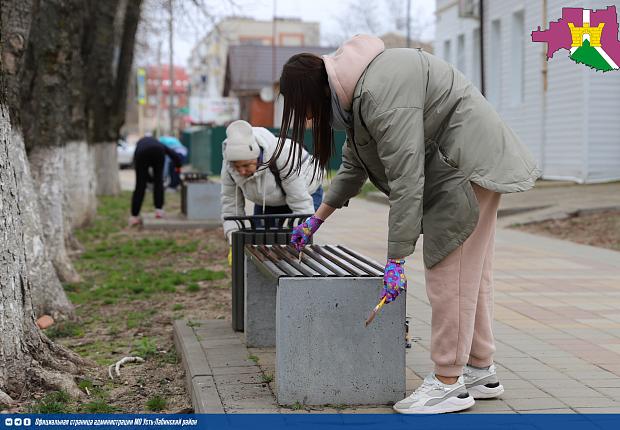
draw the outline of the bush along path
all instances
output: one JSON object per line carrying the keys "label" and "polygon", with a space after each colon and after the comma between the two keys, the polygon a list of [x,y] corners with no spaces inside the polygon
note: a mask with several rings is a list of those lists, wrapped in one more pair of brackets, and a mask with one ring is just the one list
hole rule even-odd
{"label": "bush along path", "polygon": [[[44,413],[79,412],[95,413],[100,412],[191,412],[191,401],[185,389],[182,366],[178,361],[172,337],[172,322],[176,319],[230,319],[230,276],[226,259],[228,248],[221,230],[160,231],[127,229],[126,225],[130,198],[129,192],[117,197],[105,197],[100,200],[96,220],[89,226],[76,232],[84,251],[74,257],[74,264],[84,280],[80,283],[64,285],[68,295],[76,307],[77,320],[57,323],[45,331],[48,336],[92,361],[92,366],[78,382],[80,387],[87,395],[85,400],[77,400],[63,392],[31,393],[30,400],[21,405],[20,410]],[[167,195],[167,208],[170,212],[178,208],[178,195]],[[143,358],[123,364],[118,377],[114,365],[126,356]],[[114,379],[110,379],[109,370],[113,373]]]}

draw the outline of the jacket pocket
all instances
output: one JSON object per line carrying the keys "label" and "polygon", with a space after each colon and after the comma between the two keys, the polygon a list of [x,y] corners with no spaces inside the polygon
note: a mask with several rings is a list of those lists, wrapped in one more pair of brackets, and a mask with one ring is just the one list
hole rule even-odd
{"label": "jacket pocket", "polygon": [[477,200],[469,179],[461,171],[446,160],[441,151],[437,150],[426,160],[423,210],[424,244],[424,261],[427,268],[431,268],[464,242],[474,229],[478,221],[479,211]]}

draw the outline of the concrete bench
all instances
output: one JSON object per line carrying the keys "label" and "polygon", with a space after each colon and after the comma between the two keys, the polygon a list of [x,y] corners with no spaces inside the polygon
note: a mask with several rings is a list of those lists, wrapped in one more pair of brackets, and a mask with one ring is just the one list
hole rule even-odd
{"label": "concrete bench", "polygon": [[259,244],[263,245],[286,244],[290,242],[290,238],[293,227],[301,223],[313,214],[270,214],[268,215],[236,216],[229,216],[224,218],[225,221],[233,221],[237,224],[238,230],[233,232],[231,237],[232,257],[232,280],[231,284],[232,308],[232,326],[235,331],[244,331],[244,281],[245,265],[244,248],[246,244]]}
{"label": "concrete bench", "polygon": [[394,403],[405,396],[405,296],[385,307],[372,324],[365,328],[365,321],[369,313],[377,303],[383,277],[383,266],[342,246],[306,246],[299,264],[297,251],[285,245],[245,245],[245,334],[248,347],[276,346],[276,366],[275,385],[278,402],[284,405],[298,403],[309,405],[341,404],[352,405]]}

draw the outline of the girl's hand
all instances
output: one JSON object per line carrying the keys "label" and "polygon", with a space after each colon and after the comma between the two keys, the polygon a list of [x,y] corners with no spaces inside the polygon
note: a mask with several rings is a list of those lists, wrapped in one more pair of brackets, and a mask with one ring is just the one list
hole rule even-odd
{"label": "girl's hand", "polygon": [[323,221],[314,215],[305,221],[294,228],[291,237],[291,245],[293,245],[298,252],[300,251],[309,243],[312,236],[318,229],[322,225]]}
{"label": "girl's hand", "polygon": [[387,263],[384,270],[384,283],[380,298],[386,297],[386,303],[390,303],[396,299],[402,291],[406,291],[407,287],[407,280],[404,273],[404,267],[405,259],[388,259]]}

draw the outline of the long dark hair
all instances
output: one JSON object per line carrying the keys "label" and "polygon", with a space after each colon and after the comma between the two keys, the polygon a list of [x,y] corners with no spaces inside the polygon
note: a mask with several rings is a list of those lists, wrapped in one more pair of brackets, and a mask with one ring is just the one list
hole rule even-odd
{"label": "long dark hair", "polygon": [[278,158],[284,148],[288,136],[293,142],[293,147],[289,154],[287,165],[291,164],[287,176],[294,172],[301,173],[302,151],[304,147],[304,135],[307,115],[311,117],[313,136],[314,176],[321,175],[334,151],[333,133],[331,125],[331,94],[328,81],[328,76],[322,58],[313,54],[303,53],[292,56],[284,66],[280,79],[280,93],[284,99],[283,113],[278,144],[271,162]]}

